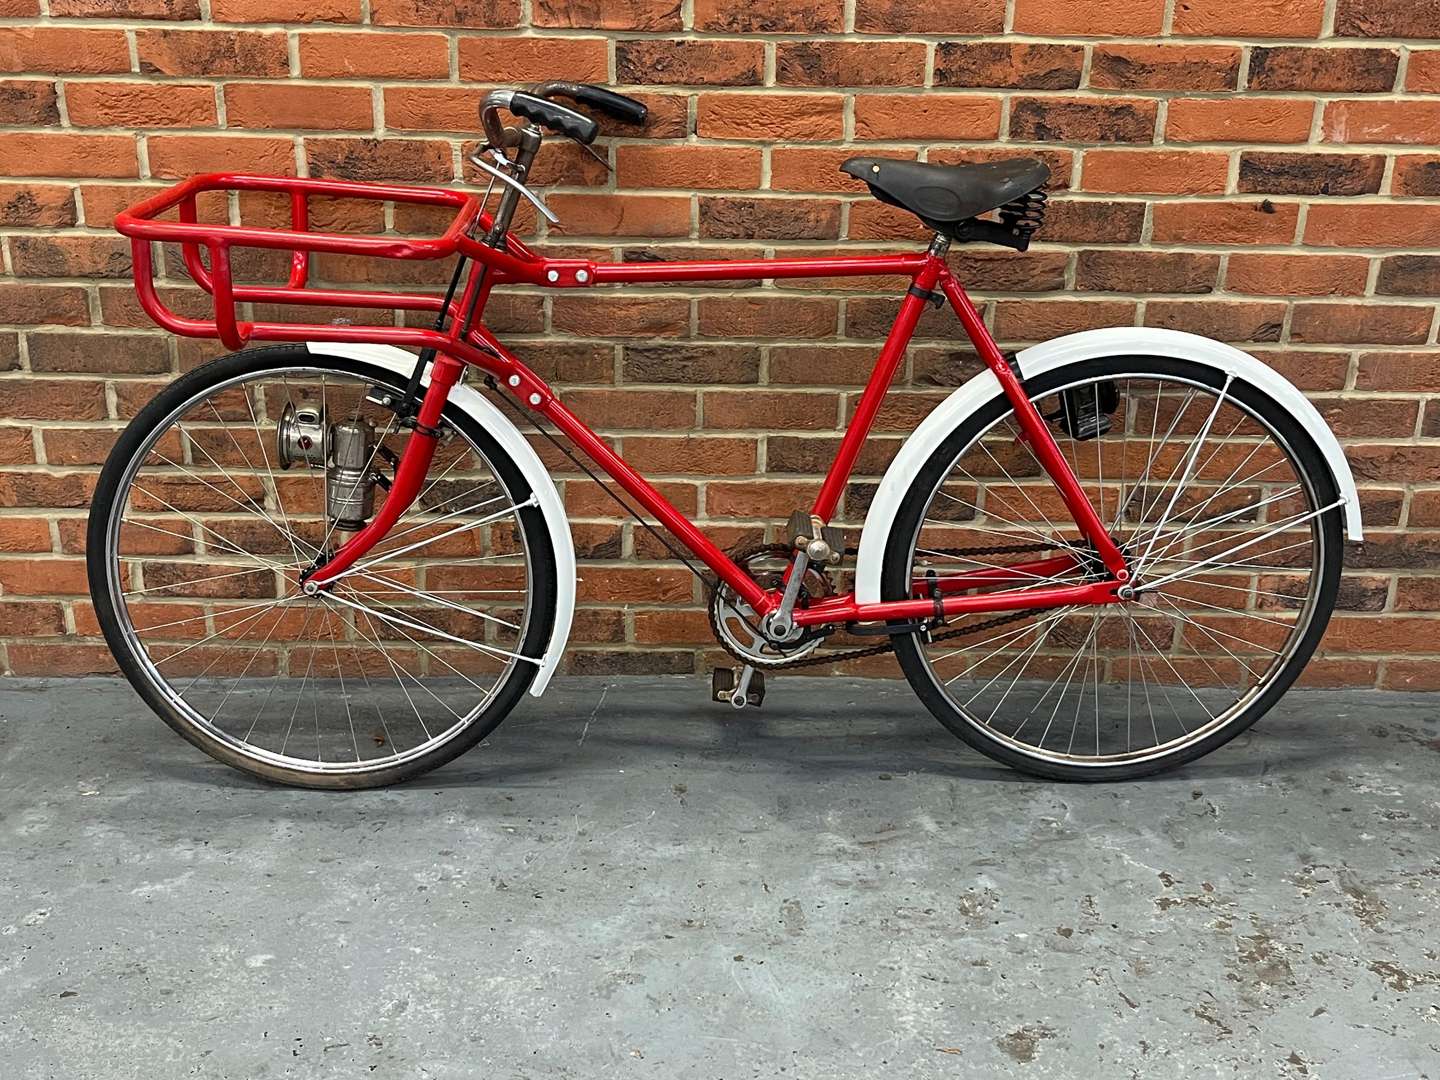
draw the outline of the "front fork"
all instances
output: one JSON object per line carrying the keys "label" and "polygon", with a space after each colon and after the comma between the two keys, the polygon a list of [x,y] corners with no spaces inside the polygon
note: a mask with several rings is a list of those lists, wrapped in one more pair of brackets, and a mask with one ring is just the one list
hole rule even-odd
{"label": "front fork", "polygon": [[312,596],[332,584],[378,543],[408,510],[420,493],[441,435],[443,411],[451,389],[459,379],[464,367],[462,362],[441,353],[430,367],[430,382],[413,423],[413,429],[399,458],[389,492],[378,513],[329,558],[303,575],[303,591]]}

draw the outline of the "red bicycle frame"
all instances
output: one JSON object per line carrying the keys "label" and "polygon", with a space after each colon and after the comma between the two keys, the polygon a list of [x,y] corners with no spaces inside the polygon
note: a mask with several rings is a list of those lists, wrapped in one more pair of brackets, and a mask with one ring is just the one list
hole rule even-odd
{"label": "red bicycle frame", "polygon": [[[446,190],[313,179],[214,174],[192,178],[119,215],[115,227],[131,238],[136,289],[142,308],[160,325],[182,336],[216,337],[233,349],[254,341],[332,341],[374,343],[435,350],[430,380],[386,498],[374,518],[307,578],[317,589],[340,575],[377,544],[416,499],[433,458],[444,404],[467,364],[487,372],[526,406],[558,428],[761,617],[780,605],[779,594],[761,586],[555,396],[554,391],[483,326],[483,310],[494,285],[521,284],[560,289],[664,282],[886,275],[909,277],[908,291],[810,512],[829,524],[928,300],[939,290],[956,313],[977,353],[996,378],[1015,411],[1021,433],[1058,490],[1080,531],[1110,575],[1105,581],[1005,593],[954,595],[978,587],[1063,572],[1077,564],[1068,555],[942,578],[937,584],[943,596],[860,604],[850,595],[827,598],[792,614],[801,626],[920,619],[969,613],[1115,602],[1128,575],[1123,558],[1012,368],[943,258],[943,244],[923,253],[822,258],[620,263],[542,257],[507,232],[500,248],[473,239],[492,224],[477,197]],[[309,287],[312,251],[407,259],[466,256],[474,265],[460,297]],[[309,199],[314,196],[345,197],[453,208],[456,216],[440,237],[418,240],[309,231]],[[240,303],[316,304],[435,312],[447,329],[241,321],[235,312]],[[196,197],[215,190],[265,191],[289,196],[291,229],[199,223]],[[214,320],[184,318],[164,305],[155,287],[151,245],[158,241],[179,242],[187,271],[215,301]],[[230,270],[230,249],[237,246],[290,250],[290,276],[285,286],[236,285]],[[159,220],[159,215],[174,208],[180,220]]]}

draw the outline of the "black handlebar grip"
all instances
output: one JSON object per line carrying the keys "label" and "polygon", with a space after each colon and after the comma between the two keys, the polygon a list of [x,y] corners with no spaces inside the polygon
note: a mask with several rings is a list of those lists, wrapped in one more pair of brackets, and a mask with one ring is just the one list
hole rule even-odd
{"label": "black handlebar grip", "polygon": [[599,131],[598,124],[593,119],[566,107],[529,94],[515,92],[512,96],[508,108],[511,113],[533,121],[553,131],[587,145],[594,141]]}
{"label": "black handlebar grip", "polygon": [[646,105],[635,99],[593,84],[574,84],[573,91],[569,96],[578,103],[598,110],[610,117],[621,122],[634,125],[643,125],[648,117],[648,109]]}

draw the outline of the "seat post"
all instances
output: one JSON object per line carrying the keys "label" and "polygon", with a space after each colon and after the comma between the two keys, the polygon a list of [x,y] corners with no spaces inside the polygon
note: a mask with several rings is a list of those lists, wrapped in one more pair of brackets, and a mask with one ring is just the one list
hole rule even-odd
{"label": "seat post", "polygon": [[926,253],[931,257],[944,258],[947,254],[951,243],[951,239],[943,233],[936,232],[933,237]]}

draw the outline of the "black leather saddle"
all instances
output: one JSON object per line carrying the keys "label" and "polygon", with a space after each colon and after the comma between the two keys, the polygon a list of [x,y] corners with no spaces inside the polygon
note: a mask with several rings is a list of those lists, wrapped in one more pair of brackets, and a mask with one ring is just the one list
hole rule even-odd
{"label": "black leather saddle", "polygon": [[[874,197],[915,214],[929,227],[956,240],[983,240],[1024,251],[1043,222],[1045,202],[1044,186],[1050,175],[1049,167],[1037,159],[1021,158],[967,165],[940,165],[885,158],[853,157],[841,164],[841,171],[867,183]],[[999,210],[999,220],[979,220],[979,215]]]}

